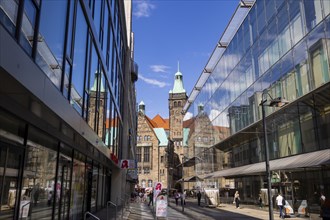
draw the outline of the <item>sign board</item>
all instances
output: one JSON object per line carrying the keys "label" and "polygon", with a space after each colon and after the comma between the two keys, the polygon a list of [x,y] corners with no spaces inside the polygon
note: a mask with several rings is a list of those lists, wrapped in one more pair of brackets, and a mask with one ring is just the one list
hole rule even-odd
{"label": "sign board", "polygon": [[300,205],[298,209],[298,214],[302,215],[306,215],[307,213],[306,214],[307,204],[307,200],[302,200]]}
{"label": "sign board", "polygon": [[120,165],[121,169],[131,169],[136,168],[136,164],[134,160],[123,159],[122,161],[121,159]]}
{"label": "sign board", "polygon": [[158,196],[161,192],[162,188],[162,183],[160,182],[155,182],[154,187],[153,197],[153,201],[155,202]]}
{"label": "sign board", "polygon": [[220,198],[219,191],[220,190],[216,189],[211,188],[213,189],[208,188],[210,189],[204,189],[205,194],[206,204],[209,206],[216,207],[220,205]]}
{"label": "sign board", "polygon": [[27,218],[29,213],[30,204],[27,203],[30,203],[30,200],[22,200],[20,203],[20,218]]}
{"label": "sign board", "polygon": [[168,203],[167,196],[165,195],[161,195],[157,197],[156,202],[156,217],[167,217],[167,209]]}
{"label": "sign board", "polygon": [[285,215],[293,215],[294,213],[294,212],[288,200],[284,201],[287,203],[284,205],[284,211]]}

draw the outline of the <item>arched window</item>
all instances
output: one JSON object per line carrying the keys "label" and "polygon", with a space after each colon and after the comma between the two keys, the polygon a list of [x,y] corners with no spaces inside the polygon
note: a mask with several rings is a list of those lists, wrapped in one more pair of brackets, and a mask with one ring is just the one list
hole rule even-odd
{"label": "arched window", "polygon": [[177,107],[177,102],[175,101],[174,103],[174,107]]}
{"label": "arched window", "polygon": [[148,187],[152,187],[152,180],[148,180]]}
{"label": "arched window", "polygon": [[181,107],[181,101],[179,101],[178,104],[179,107]]}
{"label": "arched window", "polygon": [[146,180],[142,180],[142,185],[141,183],[142,187],[142,188],[146,188]]}

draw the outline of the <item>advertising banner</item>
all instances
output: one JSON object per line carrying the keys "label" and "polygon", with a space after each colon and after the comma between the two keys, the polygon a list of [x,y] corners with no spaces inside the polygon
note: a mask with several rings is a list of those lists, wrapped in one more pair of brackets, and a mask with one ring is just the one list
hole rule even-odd
{"label": "advertising banner", "polygon": [[156,202],[156,217],[167,217],[167,208],[168,204],[167,197],[166,195],[161,195],[157,197]]}
{"label": "advertising banner", "polygon": [[121,159],[120,165],[121,169],[132,169],[136,168],[136,164],[134,160],[123,159],[122,161]]}
{"label": "advertising banner", "polygon": [[161,192],[162,188],[162,183],[160,182],[156,182],[154,185],[153,199],[154,203],[155,203],[158,196]]}
{"label": "advertising banner", "polygon": [[27,218],[29,213],[30,204],[30,200],[22,200],[20,203],[20,217],[23,218]]}

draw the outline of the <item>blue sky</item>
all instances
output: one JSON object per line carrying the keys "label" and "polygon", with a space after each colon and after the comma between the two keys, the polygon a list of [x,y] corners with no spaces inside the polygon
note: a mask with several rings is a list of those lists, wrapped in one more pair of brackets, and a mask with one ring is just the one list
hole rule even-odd
{"label": "blue sky", "polygon": [[143,101],[146,106],[146,115],[152,118],[158,114],[164,118],[168,118],[168,103],[169,91],[173,88],[174,80],[174,76],[178,69],[178,61],[180,64],[180,71],[183,75],[184,88],[189,96],[217,43],[230,20],[240,0],[133,0],[133,20],[132,27],[135,38],[135,61],[139,67],[139,78],[136,85],[137,91],[137,103]]}

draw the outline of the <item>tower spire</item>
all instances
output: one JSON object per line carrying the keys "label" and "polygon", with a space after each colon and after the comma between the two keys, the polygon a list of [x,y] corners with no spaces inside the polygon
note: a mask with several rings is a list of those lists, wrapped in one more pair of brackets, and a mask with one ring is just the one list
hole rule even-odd
{"label": "tower spire", "polygon": [[186,92],[183,85],[182,73],[180,71],[180,65],[178,60],[178,70],[176,74],[175,72],[175,79],[174,83],[173,90],[170,90],[169,93],[184,93]]}

